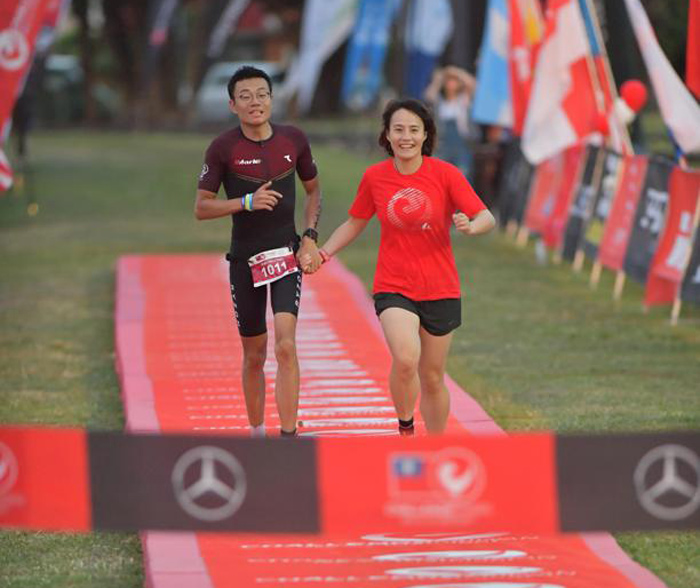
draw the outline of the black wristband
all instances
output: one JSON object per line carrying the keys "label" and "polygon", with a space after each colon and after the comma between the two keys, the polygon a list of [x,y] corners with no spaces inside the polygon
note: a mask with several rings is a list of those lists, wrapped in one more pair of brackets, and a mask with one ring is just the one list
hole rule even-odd
{"label": "black wristband", "polygon": [[304,237],[308,237],[317,243],[318,239],[318,232],[316,229],[312,228],[307,228],[304,232],[302,236]]}

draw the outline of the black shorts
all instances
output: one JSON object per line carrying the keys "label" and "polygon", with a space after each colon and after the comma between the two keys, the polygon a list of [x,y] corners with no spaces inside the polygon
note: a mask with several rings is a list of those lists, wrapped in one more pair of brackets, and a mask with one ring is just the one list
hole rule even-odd
{"label": "black shorts", "polygon": [[419,316],[421,326],[430,334],[434,336],[445,336],[461,325],[461,298],[450,298],[427,301],[415,301],[397,293],[381,293],[374,294],[374,303],[377,316],[388,308],[395,307],[407,310]]}
{"label": "black shorts", "polygon": [[269,287],[271,294],[271,302],[273,313],[288,312],[298,317],[299,301],[300,303],[302,275],[301,271],[286,276],[267,285],[254,287],[250,268],[247,261],[233,258],[229,260],[231,293],[240,336],[249,337],[260,335],[267,332],[266,321],[267,292]]}

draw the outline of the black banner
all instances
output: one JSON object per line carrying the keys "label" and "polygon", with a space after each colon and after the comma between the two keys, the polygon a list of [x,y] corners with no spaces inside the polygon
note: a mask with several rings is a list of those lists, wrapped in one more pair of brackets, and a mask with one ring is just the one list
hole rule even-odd
{"label": "black banner", "polygon": [[503,227],[511,220],[522,223],[524,212],[527,204],[534,168],[526,159],[520,147],[520,141],[515,139],[508,146],[502,164],[502,168],[498,191],[498,209],[500,222]]}
{"label": "black banner", "polygon": [[557,438],[556,453],[560,524],[563,531],[691,529],[700,527],[700,433],[647,434],[591,437],[575,436],[561,436]]}
{"label": "black banner", "polygon": [[669,178],[674,164],[665,158],[655,157],[649,163],[644,186],[641,193],[624,261],[623,269],[629,276],[642,284],[646,283],[649,270],[664,225],[669,196],[668,189]]}
{"label": "black banner", "polygon": [[622,170],[622,155],[606,149],[600,184],[591,209],[591,213],[586,226],[583,242],[583,251],[588,258],[593,259],[597,257],[598,248],[602,240],[606,222],[612,207],[620,174]]}
{"label": "black banner", "polygon": [[601,165],[598,158],[604,156],[600,148],[596,146],[586,146],[585,163],[582,175],[569,211],[569,215],[563,238],[562,257],[568,261],[573,261],[582,239],[585,226],[590,215],[594,198],[600,189],[600,174],[595,172],[597,165]]}
{"label": "black banner", "polygon": [[89,437],[89,454],[94,528],[113,530],[151,529],[156,530],[226,530],[248,532],[319,532],[319,527],[316,453],[313,441],[300,439],[289,442],[278,439],[262,440],[246,438],[172,435],[126,435],[115,433],[91,433]]}
{"label": "black banner", "polygon": [[680,295],[681,299],[685,302],[692,302],[700,305],[700,230],[696,230],[691,258],[683,280]]}

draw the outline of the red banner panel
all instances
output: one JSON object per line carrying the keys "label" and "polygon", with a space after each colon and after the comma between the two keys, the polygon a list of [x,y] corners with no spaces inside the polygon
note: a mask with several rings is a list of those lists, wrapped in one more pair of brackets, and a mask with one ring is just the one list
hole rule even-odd
{"label": "red banner panel", "polygon": [[528,203],[525,215],[524,224],[531,232],[542,234],[553,211],[562,180],[566,158],[564,151],[556,155],[546,160],[537,166],[534,176],[532,191]]}
{"label": "red banner panel", "polygon": [[564,153],[564,165],[561,182],[554,201],[551,213],[548,217],[544,228],[543,239],[546,245],[553,249],[559,249],[568,220],[568,215],[572,200],[580,177],[583,158],[585,151],[583,144],[568,148]]}
{"label": "red banner panel", "polygon": [[606,267],[615,271],[622,269],[628,242],[631,233],[637,206],[646,175],[648,160],[645,156],[624,157],[622,175],[605,228],[602,240],[599,249],[599,260]]}
{"label": "red banner panel", "polygon": [[666,223],[653,260],[646,287],[645,302],[647,305],[672,303],[675,298],[691,255],[694,229],[694,219],[700,192],[700,173],[674,168],[669,181],[669,207],[667,212]]}
{"label": "red banner panel", "polygon": [[499,437],[466,437],[419,438],[407,441],[401,438],[355,440],[351,443],[322,439],[318,451],[322,525],[324,532],[334,534],[366,533],[390,529],[397,531],[496,531],[552,533],[558,530],[555,482],[553,437],[548,434]]}
{"label": "red banner panel", "polygon": [[15,527],[29,529],[88,531],[91,526],[86,436],[84,431],[71,429],[0,428],[0,527]]}

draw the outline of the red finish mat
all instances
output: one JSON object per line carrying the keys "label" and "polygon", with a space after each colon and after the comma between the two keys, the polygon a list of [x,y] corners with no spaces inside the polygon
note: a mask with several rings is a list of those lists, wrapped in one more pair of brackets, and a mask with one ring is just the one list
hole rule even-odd
{"label": "red finish mat", "polygon": [[[147,584],[155,588],[256,587],[310,587],[483,588],[664,588],[663,583],[628,558],[609,535],[518,536],[500,533],[464,534],[374,534],[349,537],[167,533],[143,533]],[[130,256],[119,260],[116,321],[117,361],[129,430],[136,432],[156,431],[249,434],[240,384],[241,349],[233,317],[226,266],[221,256]],[[298,334],[298,353],[301,365],[300,430],[303,436],[396,435],[396,423],[388,392],[389,355],[370,301],[360,281],[335,260],[316,275],[304,278]],[[504,434],[476,402],[452,381],[447,380],[453,406],[447,432]],[[270,345],[265,372],[269,391],[266,418],[268,434],[276,434],[278,425],[273,397],[275,369],[274,351]],[[513,487],[513,499],[517,505],[518,489]],[[418,422],[418,434],[424,433],[423,423]]]}

